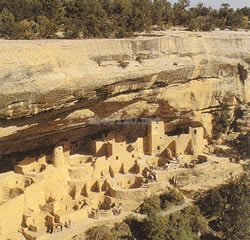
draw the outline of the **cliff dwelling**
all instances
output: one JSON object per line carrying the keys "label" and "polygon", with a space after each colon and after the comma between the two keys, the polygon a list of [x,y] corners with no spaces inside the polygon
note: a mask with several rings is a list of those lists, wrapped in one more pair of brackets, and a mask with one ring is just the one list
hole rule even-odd
{"label": "cliff dwelling", "polygon": [[[68,40],[69,34],[77,34],[69,28],[68,24],[81,25],[69,18],[66,24],[58,24],[59,32],[64,28],[67,39],[41,39],[39,34],[50,33],[42,29],[44,24],[50,26],[48,16],[52,18],[53,14],[33,17],[23,21],[0,8],[0,26],[3,22],[1,17],[6,17],[7,31],[12,24],[9,20],[18,20],[15,31],[23,29],[26,37],[36,37],[33,41],[0,39],[0,240],[84,240],[86,229],[98,225],[112,226],[124,222],[130,215],[145,222],[149,214],[141,213],[138,209],[150,197],[159,197],[160,213],[167,219],[173,212],[179,215],[190,207],[196,207],[197,197],[240,177],[249,170],[250,96],[249,87],[250,39],[249,30],[229,31],[216,30],[211,32],[189,31],[177,28],[138,33],[123,39],[113,39],[112,31],[110,39],[97,39],[91,34],[89,39]],[[80,3],[106,3],[106,1],[30,1],[20,3],[39,4],[45,4],[45,10],[53,2],[76,3],[76,7],[61,8],[60,13],[77,10]],[[184,202],[179,205],[168,201],[166,210],[160,202],[161,194],[168,194],[172,191],[182,196]],[[0,1],[8,7],[13,4],[15,10],[19,10],[15,1]],[[79,32],[79,38],[86,36],[84,31],[97,30],[91,27]],[[195,230],[196,239],[215,239],[208,237],[199,237],[200,232]],[[109,17],[104,23],[102,31],[111,23]],[[91,18],[83,18],[83,22],[94,23]],[[190,220],[185,214],[183,227]],[[143,8],[141,0],[132,1]],[[103,25],[102,10],[98,23]],[[221,232],[213,229],[217,239]],[[123,2],[126,6],[128,1],[108,1],[114,3]],[[119,29],[119,34],[131,33]],[[119,25],[115,19],[114,32]],[[212,218],[202,215],[209,222]],[[168,228],[179,221],[172,221]],[[29,31],[36,31],[30,36]],[[154,1],[161,4],[165,1]]]}
{"label": "cliff dwelling", "polygon": [[[60,225],[67,226],[68,223],[74,224],[92,217],[93,208],[104,214],[111,211],[113,204],[122,203],[124,211],[131,211],[133,207],[148,196],[161,190],[169,184],[178,171],[182,172],[186,169],[201,167],[209,168],[214,164],[204,152],[207,152],[207,141],[204,137],[204,131],[202,127],[188,127],[183,131],[175,131],[177,135],[165,132],[165,121],[152,121],[146,127],[145,136],[137,137],[133,136],[133,141],[126,139],[117,132],[113,131],[103,134],[99,134],[100,138],[89,138],[85,140],[80,138],[71,142],[70,139],[56,144],[49,155],[29,156],[20,161],[16,161],[14,171],[1,175],[0,184],[4,187],[0,196],[0,217],[9,220],[0,223],[0,235],[8,236],[21,230],[26,239],[39,239],[47,236],[52,226]],[[199,161],[202,157],[203,161]]]}

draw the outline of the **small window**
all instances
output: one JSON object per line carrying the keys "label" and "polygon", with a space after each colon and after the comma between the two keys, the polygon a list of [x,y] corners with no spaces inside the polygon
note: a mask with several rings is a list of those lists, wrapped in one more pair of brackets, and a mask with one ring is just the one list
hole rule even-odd
{"label": "small window", "polygon": [[16,184],[18,184],[18,181],[16,181]]}
{"label": "small window", "polygon": [[194,130],[194,134],[196,135],[197,134],[197,130]]}
{"label": "small window", "polygon": [[157,146],[157,150],[160,150],[160,146]]}
{"label": "small window", "polygon": [[118,158],[120,157],[116,156],[116,160],[120,159]]}
{"label": "small window", "polygon": [[132,154],[132,158],[134,158],[134,154]]}

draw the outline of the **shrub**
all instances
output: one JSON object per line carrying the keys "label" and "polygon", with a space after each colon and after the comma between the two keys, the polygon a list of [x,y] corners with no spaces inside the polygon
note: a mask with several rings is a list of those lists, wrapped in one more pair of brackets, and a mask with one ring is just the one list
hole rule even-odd
{"label": "shrub", "polygon": [[0,14],[0,35],[5,38],[12,39],[16,39],[18,35],[18,29],[17,24],[15,21],[15,16],[7,9],[3,9],[1,13]]}
{"label": "shrub", "polygon": [[193,232],[191,227],[190,224],[189,219],[184,217],[177,214],[171,216],[170,215],[168,228],[166,232],[166,239],[175,240],[197,240],[199,239],[198,235]]}
{"label": "shrub", "polygon": [[134,218],[127,219],[126,222],[129,226],[131,230],[133,236],[138,240],[164,240],[162,239],[171,240],[199,240],[198,233],[202,233],[202,236],[207,236],[209,233],[207,220],[202,216],[198,208],[199,207],[188,207],[181,211],[175,213],[167,217],[155,212],[147,216],[145,219],[141,220]]}
{"label": "shrub", "polygon": [[201,27],[201,30],[204,31],[211,31],[215,29],[215,27],[214,20],[210,17],[206,17],[208,18],[205,18],[203,23]]}
{"label": "shrub", "polygon": [[124,69],[129,65],[129,62],[121,61],[117,62],[120,64],[118,65]]}
{"label": "shrub", "polygon": [[38,29],[37,29],[39,37],[42,38],[54,38],[56,35],[57,30],[57,26],[53,20],[48,18],[45,16],[39,16],[37,20]]}
{"label": "shrub", "polygon": [[35,22],[26,20],[24,20],[18,23],[17,24],[17,38],[20,39],[34,39],[36,36],[33,30],[36,26]]}
{"label": "shrub", "polygon": [[238,136],[237,138],[232,140],[228,142],[231,147],[243,158],[249,158],[250,156],[250,149],[249,145],[250,141],[250,134],[248,131],[247,133],[243,133]]}
{"label": "shrub", "polygon": [[191,31],[196,31],[200,30],[203,24],[204,20],[204,18],[202,17],[198,17],[194,19],[191,19],[188,26],[188,30]]}
{"label": "shrub", "polygon": [[189,207],[177,213],[176,213],[169,216],[168,221],[168,227],[166,231],[166,239],[173,240],[188,240],[192,239],[193,240],[197,240],[199,239],[198,235],[199,231],[202,235],[206,235],[208,232],[208,225],[206,220],[200,213],[198,208],[196,207]]}
{"label": "shrub", "polygon": [[138,55],[135,60],[141,64],[143,63],[143,60],[141,56],[139,55]]}
{"label": "shrub", "polygon": [[[4,15],[11,21],[6,21],[3,31],[0,34],[5,38],[10,39],[25,38],[21,35],[16,35],[16,31],[15,24],[24,21],[34,21],[40,25],[40,32],[39,37],[44,38],[51,38],[57,36],[53,29],[59,29],[64,33],[64,38],[77,38],[82,36],[86,38],[100,37],[111,38],[116,37],[121,38],[133,36],[134,32],[149,31],[152,29],[160,30],[173,25],[181,25],[188,28],[192,31],[211,31],[215,26],[224,29],[229,26],[231,29],[244,28],[249,28],[249,8],[244,8],[235,10],[226,4],[219,9],[213,9],[202,4],[199,4],[195,7],[187,8],[189,4],[189,0],[179,0],[174,4],[171,5],[168,1],[162,0],[105,0],[34,0],[0,0],[0,14]],[[41,27],[41,17],[49,20],[44,20]],[[37,30],[32,29],[33,34],[38,34]],[[49,29],[45,34],[43,29]]]}
{"label": "shrub", "polygon": [[206,235],[209,233],[208,226],[208,222],[206,218],[201,214],[200,209],[196,206],[190,206],[181,211],[182,216],[189,219],[190,226],[192,230],[192,232],[196,233],[201,232],[202,235]]}
{"label": "shrub", "polygon": [[161,211],[161,201],[159,197],[159,196],[154,195],[144,200],[145,201],[141,204],[140,209],[140,213],[149,215],[157,213]]}
{"label": "shrub", "polygon": [[148,240],[160,240],[165,239],[165,234],[167,225],[167,221],[166,217],[163,217],[163,216],[156,213],[154,213],[145,218],[142,224],[142,233],[144,237],[143,239]]}
{"label": "shrub", "polygon": [[225,239],[230,240],[240,239],[245,240],[249,239],[250,229],[249,207],[250,199],[249,189],[250,185],[249,181],[249,177],[246,173],[238,178],[230,180],[227,184],[208,191],[206,195],[202,198],[197,201],[197,203],[203,214],[208,217],[213,219],[212,226],[215,230],[220,231],[223,233]]}
{"label": "shrub", "polygon": [[182,194],[175,189],[171,189],[169,192],[161,194],[160,196],[161,204],[161,208],[163,209],[167,209],[172,206],[175,205],[179,205],[184,203],[184,198]]}
{"label": "shrub", "polygon": [[96,226],[87,230],[86,235],[86,240],[115,240],[115,237],[114,237],[112,232],[111,229],[103,225],[99,226]]}
{"label": "shrub", "polygon": [[132,235],[129,225],[125,222],[121,222],[123,223],[116,223],[112,230],[113,235],[116,240],[120,240],[121,239],[126,240],[133,239],[132,236]]}
{"label": "shrub", "polygon": [[137,218],[133,216],[130,216],[126,218],[124,222],[129,226],[131,232],[133,237],[137,239],[141,239],[142,237],[142,220]]}
{"label": "shrub", "polygon": [[213,119],[212,124],[213,128],[212,130],[212,134],[215,139],[219,139],[221,135],[226,133],[228,129],[232,119],[231,112],[229,107],[230,99],[224,98],[222,102],[220,103],[219,107],[219,111],[214,112],[213,115]]}
{"label": "shrub", "polygon": [[9,190],[9,196],[10,198],[14,198],[24,193],[24,191],[22,189],[18,188],[13,188]]}
{"label": "shrub", "polygon": [[65,25],[64,33],[64,37],[68,39],[72,39],[79,38],[80,36],[80,30],[78,26],[76,24],[67,22]]}

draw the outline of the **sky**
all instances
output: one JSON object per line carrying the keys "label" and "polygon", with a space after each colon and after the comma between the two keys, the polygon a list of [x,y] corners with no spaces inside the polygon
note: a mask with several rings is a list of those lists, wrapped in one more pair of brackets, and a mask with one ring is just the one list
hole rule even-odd
{"label": "sky", "polygon": [[[201,2],[205,4],[214,8],[218,8],[220,7],[222,3],[229,3],[233,8],[237,8],[246,7],[244,6],[250,7],[250,0],[190,0],[191,4],[191,6],[195,6],[196,4]],[[176,0],[169,0],[171,3],[176,2]]]}

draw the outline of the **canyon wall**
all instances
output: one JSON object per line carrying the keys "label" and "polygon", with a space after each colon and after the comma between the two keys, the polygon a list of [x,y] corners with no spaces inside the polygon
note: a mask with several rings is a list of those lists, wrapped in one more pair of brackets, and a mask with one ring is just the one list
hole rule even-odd
{"label": "canyon wall", "polygon": [[109,40],[105,39],[95,40],[54,40],[14,41],[0,40],[0,155],[4,155],[49,146],[67,138],[75,138],[92,134],[103,128],[109,127],[107,122],[114,120],[123,120],[137,118],[159,118],[168,123],[166,129],[170,131],[179,125],[203,126],[207,137],[211,136],[211,127],[212,112],[218,110],[221,102],[226,98],[229,105],[233,107],[248,102],[250,98],[249,91],[250,34],[245,32],[222,32],[202,33],[180,32],[170,31],[159,37],[138,37],[133,39]]}

